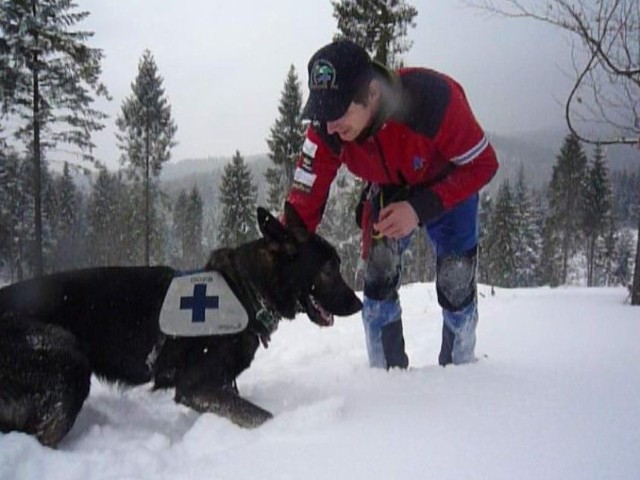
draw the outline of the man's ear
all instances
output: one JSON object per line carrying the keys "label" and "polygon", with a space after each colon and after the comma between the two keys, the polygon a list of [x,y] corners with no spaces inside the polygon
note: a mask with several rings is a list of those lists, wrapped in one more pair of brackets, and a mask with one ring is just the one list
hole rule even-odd
{"label": "man's ear", "polygon": [[376,109],[379,104],[382,91],[382,85],[378,79],[374,78],[370,83],[369,87],[368,98],[368,102],[372,104]]}
{"label": "man's ear", "polygon": [[279,220],[263,207],[258,207],[257,211],[258,223],[260,231],[265,238],[279,242],[283,242],[289,238],[289,233]]}

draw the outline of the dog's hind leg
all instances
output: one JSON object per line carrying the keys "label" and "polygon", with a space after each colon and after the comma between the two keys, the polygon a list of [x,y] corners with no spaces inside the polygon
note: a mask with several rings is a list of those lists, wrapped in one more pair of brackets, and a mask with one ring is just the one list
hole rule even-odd
{"label": "dog's hind leg", "polygon": [[91,371],[88,360],[80,348],[74,336],[60,327],[27,320],[12,319],[0,319],[0,432],[18,431],[34,435],[43,445],[54,446],[58,444],[71,428],[89,392]]}
{"label": "dog's hind leg", "polygon": [[0,374],[0,432],[9,432],[14,430],[25,431],[30,419],[34,416],[35,410],[35,405],[20,387],[9,379]]}
{"label": "dog's hind leg", "polygon": [[176,401],[185,405],[201,413],[211,412],[226,418],[236,425],[245,428],[256,428],[272,418],[274,416],[269,412],[241,397],[231,388],[220,388],[190,393],[187,395],[181,395],[176,390]]}

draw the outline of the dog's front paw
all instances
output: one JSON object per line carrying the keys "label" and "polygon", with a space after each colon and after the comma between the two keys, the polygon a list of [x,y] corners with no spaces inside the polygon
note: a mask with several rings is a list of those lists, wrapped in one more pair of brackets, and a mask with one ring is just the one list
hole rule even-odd
{"label": "dog's front paw", "polygon": [[176,401],[202,413],[211,412],[228,419],[233,423],[244,428],[255,428],[260,426],[274,417],[271,413],[243,398],[233,391],[229,389],[218,389],[207,392],[197,393],[185,395],[178,395],[176,392]]}

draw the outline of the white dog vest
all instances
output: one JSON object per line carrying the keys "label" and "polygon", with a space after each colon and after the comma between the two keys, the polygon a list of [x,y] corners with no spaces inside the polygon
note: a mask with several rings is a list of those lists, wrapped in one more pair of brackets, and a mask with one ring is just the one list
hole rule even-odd
{"label": "white dog vest", "polygon": [[161,309],[159,322],[161,331],[167,335],[185,337],[234,334],[243,331],[248,325],[249,317],[247,312],[233,292],[222,275],[214,271],[192,273],[175,277],[172,281],[167,292]]}

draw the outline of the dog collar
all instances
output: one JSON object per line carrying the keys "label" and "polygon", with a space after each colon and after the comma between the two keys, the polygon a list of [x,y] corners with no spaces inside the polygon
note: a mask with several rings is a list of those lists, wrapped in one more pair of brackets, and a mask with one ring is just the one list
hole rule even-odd
{"label": "dog collar", "polygon": [[[281,317],[276,311],[268,306],[263,296],[248,282],[243,282],[240,278],[240,282],[235,282],[235,287],[243,289],[248,300],[248,305],[243,303],[243,310],[244,315],[249,315],[248,326],[245,322],[245,327],[258,337],[265,348],[268,348],[271,334],[276,331]],[[158,334],[158,339],[152,350],[147,357],[146,363],[150,370],[154,370],[156,361],[165,343],[168,336],[175,336],[177,335],[165,332],[161,329]],[[175,277],[188,277],[192,275],[201,275],[202,271],[181,272]],[[239,301],[238,295],[232,290],[232,295]],[[232,282],[225,278],[227,284],[232,287]],[[251,322],[251,318],[255,318],[255,322]]]}
{"label": "dog collar", "polygon": [[246,297],[249,301],[250,308],[250,312],[257,322],[253,327],[249,324],[251,331],[259,337],[264,347],[267,349],[271,334],[276,331],[281,317],[275,310],[267,306],[267,303],[263,296],[254,288],[250,281],[244,281],[240,280],[241,286],[246,292]]}

